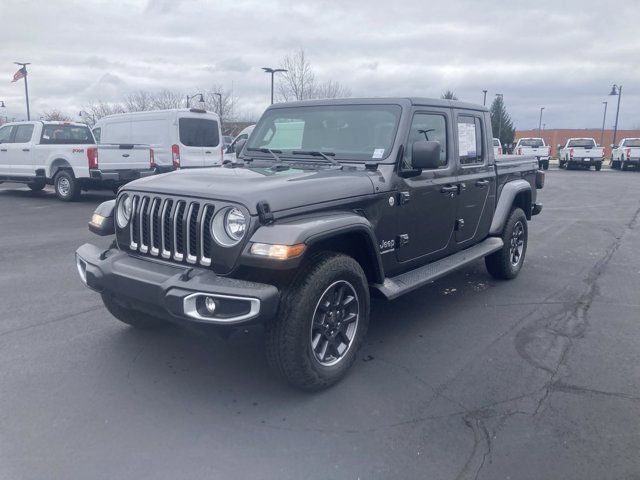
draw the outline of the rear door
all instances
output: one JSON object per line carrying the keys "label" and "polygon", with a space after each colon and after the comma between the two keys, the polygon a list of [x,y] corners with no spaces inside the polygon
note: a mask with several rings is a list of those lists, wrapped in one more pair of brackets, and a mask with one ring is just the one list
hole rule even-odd
{"label": "rear door", "polygon": [[213,166],[221,164],[221,156],[222,158],[220,127],[216,118],[195,113],[193,115],[187,116],[182,116],[178,118],[178,130],[180,146],[180,162],[182,168]]}
{"label": "rear door", "polygon": [[458,248],[464,248],[484,238],[489,231],[492,215],[492,203],[495,198],[496,180],[494,165],[489,162],[487,135],[484,129],[485,124],[483,120],[484,116],[482,112],[455,111],[455,117],[456,153],[458,161],[458,197],[455,227],[455,238]]}
{"label": "rear door", "polygon": [[150,168],[150,147],[143,145],[108,145],[102,144],[98,146],[98,163],[100,171],[131,170],[144,170]]}
{"label": "rear door", "polygon": [[[410,128],[399,170],[400,181],[399,188],[400,192],[399,201],[397,230],[398,236],[394,239],[380,239],[396,247],[396,257],[399,262],[427,263],[447,255],[451,248],[456,209],[457,188],[456,183],[456,167],[453,157],[452,139],[450,117],[451,113],[449,109],[425,108],[416,107],[413,112]],[[402,178],[402,172],[411,170],[411,154],[413,142],[426,139],[441,142],[441,165],[435,170],[422,170],[421,175]]]}

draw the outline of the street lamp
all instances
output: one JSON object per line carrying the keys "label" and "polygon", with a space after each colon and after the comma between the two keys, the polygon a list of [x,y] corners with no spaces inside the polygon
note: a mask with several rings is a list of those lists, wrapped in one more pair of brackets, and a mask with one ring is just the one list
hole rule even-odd
{"label": "street lamp", "polygon": [[617,107],[613,138],[613,144],[616,145],[616,140],[618,125],[618,118],[619,114],[620,104],[622,93],[622,87],[615,84],[613,84],[612,89],[609,95],[613,96],[617,95],[618,97]]}
{"label": "street lamp", "polygon": [[222,94],[217,92],[214,92],[213,95],[216,95],[218,98],[218,112],[221,124],[222,122]]}
{"label": "street lamp", "polygon": [[500,98],[501,102],[501,103],[499,111],[499,128],[498,137],[502,143],[501,133],[502,123],[502,114],[503,102],[503,98],[504,94],[498,93],[494,95]]}
{"label": "street lamp", "polygon": [[190,96],[188,94],[186,97],[186,108],[189,108],[190,106],[190,100],[196,97],[199,97],[198,103],[199,102],[203,104],[204,104],[204,98],[202,93],[198,93]]}
{"label": "street lamp", "polygon": [[542,120],[543,110],[546,108],[544,107],[540,107],[539,125],[539,134],[541,134],[542,128]]}
{"label": "street lamp", "polygon": [[603,145],[604,147],[604,133],[607,110],[607,108],[608,102],[606,101],[601,102],[604,104],[604,110],[602,126],[601,133],[601,140],[600,145]]}
{"label": "street lamp", "polygon": [[[0,108],[5,108],[6,110],[6,106],[4,102],[4,101],[0,101]],[[5,114],[5,122],[2,123],[7,123],[8,118]]]}
{"label": "street lamp", "polygon": [[271,104],[275,103],[274,102],[274,74],[280,72],[286,72],[289,70],[283,69],[278,69],[280,68],[275,69],[268,67],[262,67],[263,71],[271,74]]}
{"label": "street lamp", "polygon": [[488,90],[484,89],[482,90],[483,94],[483,106],[486,106],[486,98]]}

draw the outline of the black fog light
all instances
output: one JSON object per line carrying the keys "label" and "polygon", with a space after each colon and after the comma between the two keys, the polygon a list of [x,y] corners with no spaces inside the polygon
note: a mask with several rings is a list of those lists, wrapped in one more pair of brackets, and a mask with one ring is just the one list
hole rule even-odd
{"label": "black fog light", "polygon": [[206,297],[204,303],[205,308],[207,312],[211,314],[215,313],[216,307],[216,303],[213,297]]}

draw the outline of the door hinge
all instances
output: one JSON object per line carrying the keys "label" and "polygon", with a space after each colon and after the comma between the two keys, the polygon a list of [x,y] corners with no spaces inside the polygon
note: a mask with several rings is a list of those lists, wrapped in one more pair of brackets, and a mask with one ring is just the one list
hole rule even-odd
{"label": "door hinge", "polygon": [[406,191],[399,193],[399,205],[401,206],[406,204],[409,203],[410,199],[410,192]]}
{"label": "door hinge", "polygon": [[458,230],[462,230],[464,227],[465,223],[464,219],[460,218],[461,219],[457,219],[455,223],[455,229]]}
{"label": "door hinge", "polygon": [[400,248],[401,248],[409,243],[409,235],[407,234],[400,234],[402,235],[398,235],[397,244],[399,249]]}

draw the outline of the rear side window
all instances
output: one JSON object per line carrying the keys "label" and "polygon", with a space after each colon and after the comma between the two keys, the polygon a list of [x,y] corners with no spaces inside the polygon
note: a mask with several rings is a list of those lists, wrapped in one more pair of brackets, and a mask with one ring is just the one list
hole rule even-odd
{"label": "rear side window", "polygon": [[180,141],[183,145],[193,147],[216,147],[219,143],[219,137],[218,124],[215,120],[194,118],[179,118],[179,131]]}
{"label": "rear side window", "polygon": [[627,140],[624,142],[624,146],[627,147],[640,147],[640,139],[630,139],[632,140]]}
{"label": "rear side window", "polygon": [[26,143],[30,141],[34,130],[34,125],[18,125],[16,128],[16,132],[14,138],[14,143]]}
{"label": "rear side window", "polygon": [[9,143],[11,136],[12,131],[14,127],[12,126],[5,126],[1,128],[0,129],[0,143]]}
{"label": "rear side window", "polygon": [[458,139],[458,153],[460,164],[465,165],[481,164],[484,160],[483,156],[482,127],[479,118],[470,116],[459,116],[457,121]]}
{"label": "rear side window", "polygon": [[86,126],[55,124],[56,125],[44,125],[40,143],[43,144],[91,144],[95,143],[91,130]]}

